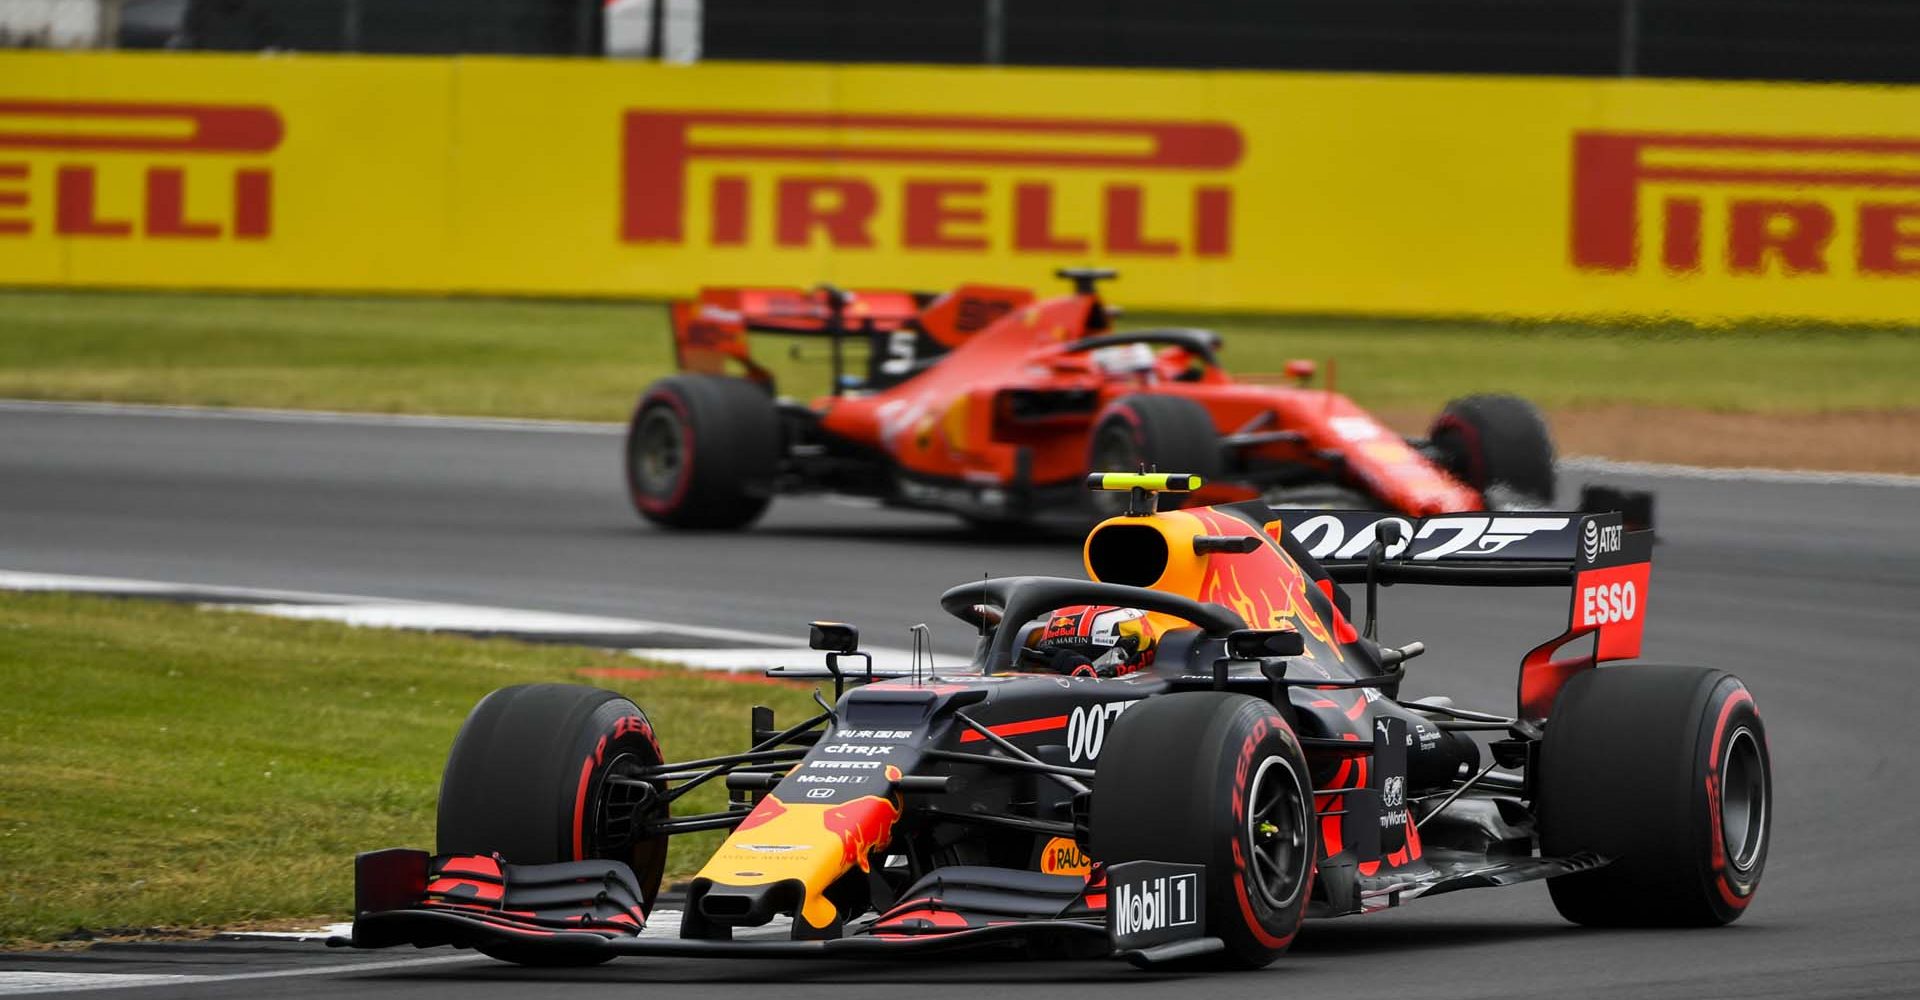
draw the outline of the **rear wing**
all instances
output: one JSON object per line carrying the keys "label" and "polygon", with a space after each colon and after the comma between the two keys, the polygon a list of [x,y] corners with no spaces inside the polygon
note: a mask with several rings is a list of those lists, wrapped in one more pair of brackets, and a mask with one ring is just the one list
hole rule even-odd
{"label": "rear wing", "polygon": [[669,306],[677,366],[684,371],[725,375],[734,363],[744,368],[748,377],[771,386],[772,374],[752,358],[747,341],[750,332],[831,338],[834,355],[834,392],[840,391],[842,380],[841,338],[851,335],[868,339],[868,372],[862,387],[879,389],[904,379],[994,321],[1034,299],[1027,289],[967,285],[943,295],[894,289],[841,289],[823,284],[811,290],[787,287],[704,287],[695,299],[674,301]]}
{"label": "rear wing", "polygon": [[903,328],[918,312],[928,297],[901,290],[858,290],[850,292],[823,286],[812,290],[780,287],[704,287],[694,300],[676,300],[669,305],[677,365],[684,371],[726,375],[730,360],[744,366],[750,378],[770,384],[772,375],[750,357],[747,333],[755,331],[790,335],[836,337],[849,332],[889,332]]}
{"label": "rear wing", "polygon": [[[1480,512],[1438,515],[1416,520],[1367,510],[1275,510],[1284,527],[1284,545],[1297,560],[1315,562],[1336,582],[1362,582],[1371,574],[1376,583],[1481,586],[1570,586],[1571,600],[1566,631],[1526,654],[1520,670],[1520,718],[1545,718],[1560,687],[1574,673],[1602,661],[1639,657],[1650,581],[1653,531],[1627,531],[1620,513]],[[1396,521],[1401,541],[1373,556],[1381,525]],[[1594,637],[1592,654],[1556,659],[1561,648],[1585,636]]]}

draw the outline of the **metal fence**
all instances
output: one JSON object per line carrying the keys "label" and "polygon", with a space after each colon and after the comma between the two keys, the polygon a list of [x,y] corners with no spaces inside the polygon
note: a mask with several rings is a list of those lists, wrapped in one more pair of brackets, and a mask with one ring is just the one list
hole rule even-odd
{"label": "metal fence", "polygon": [[632,0],[0,0],[0,44],[439,53],[456,52],[659,55],[676,58],[1071,66],[1260,68],[1344,71],[1638,76],[1920,82],[1920,0],[1182,0]]}
{"label": "metal fence", "polygon": [[707,0],[703,48],[708,58],[1156,67],[1215,67],[1357,71],[1893,81],[1920,82],[1920,3],[1915,0],[1183,0],[920,0]]}

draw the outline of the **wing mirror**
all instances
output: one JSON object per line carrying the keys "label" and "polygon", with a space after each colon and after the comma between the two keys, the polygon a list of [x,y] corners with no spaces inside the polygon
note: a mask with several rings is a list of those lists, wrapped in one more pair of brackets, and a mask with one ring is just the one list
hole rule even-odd
{"label": "wing mirror", "polygon": [[810,622],[810,635],[809,644],[811,649],[842,654],[850,654],[857,651],[859,643],[858,629],[847,623],[823,621]]}
{"label": "wing mirror", "polygon": [[858,651],[859,639],[858,630],[850,624],[826,621],[810,622],[809,644],[812,649],[827,652],[825,657],[827,672],[833,677],[836,701],[844,692],[846,680],[839,661],[842,656],[857,656],[864,661],[866,669],[865,681],[870,684],[873,680],[872,656]]}

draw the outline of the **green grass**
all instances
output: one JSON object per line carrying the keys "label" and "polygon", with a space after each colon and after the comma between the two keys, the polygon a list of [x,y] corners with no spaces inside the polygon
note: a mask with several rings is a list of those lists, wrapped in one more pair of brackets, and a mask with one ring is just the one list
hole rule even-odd
{"label": "green grass", "polygon": [[[466,299],[260,297],[174,294],[0,292],[0,396],[35,398],[622,420],[639,389],[672,366],[663,310],[658,304]],[[1226,362],[1240,372],[1277,372],[1288,358],[1337,359],[1337,385],[1368,406],[1431,409],[1450,397],[1474,391],[1516,391],[1551,409],[1619,403],[1782,414],[1920,408],[1920,329],[1752,325],[1708,330],[1677,324],[1635,327],[1447,321],[1167,316],[1133,313],[1123,325],[1175,324],[1213,326],[1227,335]],[[787,376],[782,390],[801,395],[824,387],[819,343],[805,348],[812,361],[792,358],[792,342],[759,337],[756,350]]]}
{"label": "green grass", "polygon": [[[432,847],[434,803],[445,751],[470,706],[490,689],[531,680],[580,681],[580,667],[636,665],[632,658],[590,650],[358,629],[153,603],[51,595],[0,595],[0,853],[0,944],[51,940],[79,928],[205,927],[257,920],[349,913],[352,856],[357,851],[390,846]],[[749,705],[764,702],[791,720],[810,709],[805,689],[746,685],[669,669],[645,680],[590,682],[625,690],[649,712],[669,753],[689,757],[741,749]],[[682,875],[698,867],[720,834],[677,838],[671,868]],[[723,789],[694,792],[689,809],[719,809]]]}

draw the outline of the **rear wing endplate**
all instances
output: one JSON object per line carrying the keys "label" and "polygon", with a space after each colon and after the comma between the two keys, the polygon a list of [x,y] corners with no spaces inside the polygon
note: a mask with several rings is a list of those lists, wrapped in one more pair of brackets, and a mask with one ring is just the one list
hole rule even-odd
{"label": "rear wing endplate", "polygon": [[[1278,509],[1273,512],[1284,524],[1284,544],[1296,560],[1317,562],[1337,582],[1361,582],[1369,575],[1369,556],[1383,524],[1397,521],[1401,542],[1385,549],[1373,572],[1378,583],[1478,586],[1570,586],[1571,598],[1566,631],[1527,653],[1521,668],[1519,704],[1521,718],[1545,718],[1559,689],[1573,673],[1602,661],[1639,657],[1650,581],[1653,531],[1627,531],[1621,513],[1521,512],[1479,512],[1439,515],[1418,519],[1367,511]],[[1560,649],[1585,636],[1595,637],[1592,654],[1558,659]]]}

